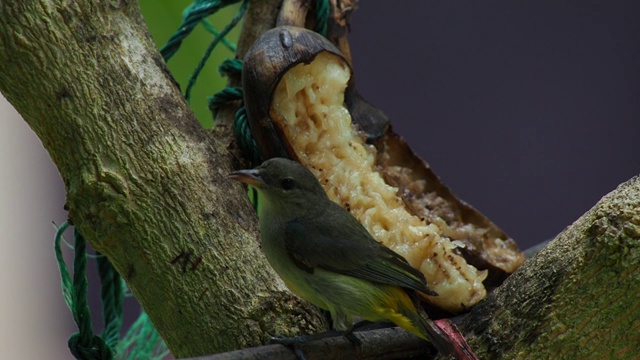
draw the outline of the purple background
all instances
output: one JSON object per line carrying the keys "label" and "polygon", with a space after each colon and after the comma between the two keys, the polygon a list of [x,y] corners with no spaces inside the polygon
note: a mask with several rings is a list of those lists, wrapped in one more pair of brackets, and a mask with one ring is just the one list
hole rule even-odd
{"label": "purple background", "polygon": [[457,195],[483,212],[515,239],[523,249],[553,237],[619,184],[640,173],[639,115],[640,105],[640,41],[639,1],[530,1],[524,2],[498,1],[482,2],[468,1],[406,1],[400,2],[362,1],[352,18],[350,40],[358,88],[362,95],[389,115],[396,132],[401,134]]}

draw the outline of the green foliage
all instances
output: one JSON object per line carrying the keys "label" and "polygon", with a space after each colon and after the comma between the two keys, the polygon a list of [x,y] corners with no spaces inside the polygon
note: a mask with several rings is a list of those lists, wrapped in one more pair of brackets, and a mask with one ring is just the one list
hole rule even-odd
{"label": "green foliage", "polygon": [[[195,85],[191,93],[191,106],[201,124],[206,127],[211,127],[213,123],[212,115],[208,108],[207,98],[226,86],[226,81],[218,72],[217,68],[225,59],[234,57],[234,53],[225,46],[218,46],[199,75],[199,80]],[[153,38],[158,48],[164,45],[179,27],[182,21],[182,13],[194,1],[190,0],[140,0],[139,2],[144,16]],[[209,45],[215,37],[205,26],[198,26],[184,42],[178,52],[171,59],[168,64],[169,68],[184,92],[190,77]],[[238,11],[240,3],[224,8],[207,19],[219,31],[234,17]],[[235,27],[226,38],[235,43],[239,36],[239,27]]]}

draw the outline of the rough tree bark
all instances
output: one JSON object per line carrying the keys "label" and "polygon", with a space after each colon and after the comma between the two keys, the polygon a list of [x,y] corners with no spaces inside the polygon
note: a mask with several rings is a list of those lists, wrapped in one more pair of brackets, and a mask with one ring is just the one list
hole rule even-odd
{"label": "rough tree bark", "polygon": [[640,355],[640,176],[636,176],[605,196],[591,209],[507,279],[503,285],[477,306],[461,321],[460,328],[467,336],[469,343],[483,359],[547,359],[551,358],[590,359],[637,359]]}
{"label": "rough tree bark", "polygon": [[289,293],[267,264],[259,249],[255,216],[242,187],[225,178],[231,171],[231,160],[224,142],[211,139],[198,123],[168,71],[149,34],[135,1],[4,1],[0,6],[0,90],[19,112],[41,140],[60,172],[66,187],[69,218],[96,250],[106,255],[123,277],[152,320],[173,354],[178,357],[194,356],[261,344],[267,335],[320,331],[326,325],[314,308]]}

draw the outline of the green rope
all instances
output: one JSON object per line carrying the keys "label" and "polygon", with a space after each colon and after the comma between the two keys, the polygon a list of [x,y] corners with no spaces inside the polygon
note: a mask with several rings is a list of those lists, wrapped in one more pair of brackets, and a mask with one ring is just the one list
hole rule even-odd
{"label": "green rope", "polygon": [[166,357],[169,353],[166,345],[151,322],[146,313],[142,312],[136,321],[132,325],[120,342],[118,346],[118,352],[120,359],[155,359],[160,360]]}
{"label": "green rope", "polygon": [[68,307],[72,310],[72,301],[73,297],[72,295],[73,285],[63,257],[62,251],[60,243],[63,238],[63,234],[69,226],[68,222],[64,222],[59,228],[54,224],[55,229],[56,227],[56,234],[54,240],[54,249],[56,258],[61,276],[63,297]]}
{"label": "green rope", "polygon": [[109,360],[113,359],[113,349],[101,338],[93,334],[91,315],[87,301],[87,293],[88,287],[86,275],[86,244],[82,236],[74,228],[74,250],[75,252],[73,264],[74,270],[72,281],[64,261],[60,244],[62,235],[69,225],[66,221],[57,230],[54,242],[54,248],[62,280],[63,296],[67,305],[70,309],[79,331],[71,336],[68,342],[68,347],[76,359],[89,360]]}
{"label": "green rope", "polygon": [[236,112],[234,122],[234,134],[238,142],[240,148],[248,157],[252,165],[256,166],[261,163],[261,159],[258,145],[251,134],[251,131],[248,125],[248,119],[245,107],[241,106]]}
{"label": "green rope", "polygon": [[[236,112],[234,120],[234,134],[238,142],[240,148],[247,156],[253,165],[258,165],[260,162],[260,156],[257,144],[253,138],[248,123],[248,119],[245,107],[241,105]],[[209,98],[209,108],[215,117],[220,107],[225,105],[229,102],[234,101],[243,100],[242,88],[238,87],[228,87],[223,89]],[[240,76],[243,62],[238,59],[227,59],[222,63],[218,69],[221,75],[226,76]]]}
{"label": "green rope", "polygon": [[239,59],[225,59],[218,69],[219,73],[223,76],[240,76],[242,71],[243,61]]}
{"label": "green rope", "polygon": [[243,16],[248,6],[248,0],[244,0],[237,13],[235,17],[231,21],[214,39],[206,50],[203,56],[190,77],[186,89],[185,94],[185,98],[189,101],[190,99],[191,91],[196,82],[199,75],[201,71],[204,67],[214,49],[223,38],[236,26]]}
{"label": "green rope", "polygon": [[[220,32],[213,25],[209,20],[205,19],[202,22],[203,27],[214,36],[219,36]],[[226,46],[228,50],[234,53],[236,52],[237,47],[235,43],[229,40],[225,37],[226,38],[222,38],[221,43]]]}
{"label": "green rope", "polygon": [[[56,233],[54,241],[54,250],[62,282],[62,291],[65,302],[71,311],[79,331],[71,336],[68,342],[69,349],[76,359],[89,360],[113,360],[117,354],[117,359],[161,359],[169,353],[166,346],[144,312],[140,316],[128,331],[124,338],[120,341],[120,333],[122,326],[123,302],[128,289],[122,279],[105,256],[97,253],[96,259],[101,283],[102,313],[105,326],[100,337],[93,334],[92,321],[87,300],[88,285],[86,275],[86,242],[76,229],[74,229],[74,248],[73,279],[70,275],[63,257],[61,243],[67,241],[62,234],[70,227],[67,221],[60,226],[56,228]],[[133,344],[136,348],[129,352],[128,347]]]}
{"label": "green rope", "polygon": [[241,1],[242,0],[195,0],[185,11],[183,15],[183,20],[177,31],[173,34],[166,44],[162,47],[160,51],[165,61],[168,61],[179,49],[183,41],[195,28],[202,20],[223,8]]}
{"label": "green rope", "polygon": [[328,21],[330,14],[330,4],[329,0],[315,0],[316,18],[316,24],[313,30],[326,37],[327,33],[327,29]]}
{"label": "green rope", "polygon": [[101,281],[101,297],[103,305],[102,313],[105,325],[101,336],[110,347],[115,348],[120,340],[120,331],[122,327],[123,302],[124,298],[123,281],[120,275],[115,270],[109,261],[104,255],[97,258],[98,271]]}
{"label": "green rope", "polygon": [[215,118],[220,108],[230,102],[235,101],[242,100],[243,98],[242,88],[238,87],[227,87],[212,96],[208,100],[208,106]]}

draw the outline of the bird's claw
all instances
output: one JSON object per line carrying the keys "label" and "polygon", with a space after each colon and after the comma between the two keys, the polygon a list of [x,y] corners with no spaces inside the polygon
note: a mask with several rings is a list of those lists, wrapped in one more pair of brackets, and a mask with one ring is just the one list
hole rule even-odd
{"label": "bird's claw", "polygon": [[304,352],[300,346],[307,341],[307,337],[305,336],[288,337],[282,336],[274,336],[269,339],[268,344],[279,344],[288,347],[293,350],[295,355],[298,360],[306,360],[306,355],[305,357]]}
{"label": "bird's claw", "polygon": [[296,356],[300,360],[306,360],[302,347],[303,344],[311,340],[316,340],[331,336],[342,335],[353,344],[358,347],[362,346],[362,341],[354,334],[353,330],[342,333],[333,331],[309,336],[298,336],[294,337],[274,336],[269,339],[268,344],[279,344],[288,347],[293,350]]}
{"label": "bird's claw", "polygon": [[362,343],[362,341],[352,332],[348,332],[344,334],[345,338],[358,347],[361,347]]}
{"label": "bird's claw", "polygon": [[269,339],[268,344],[279,344],[287,346],[304,343],[306,340],[307,342],[307,337],[305,336],[288,337],[284,336],[274,336]]}

